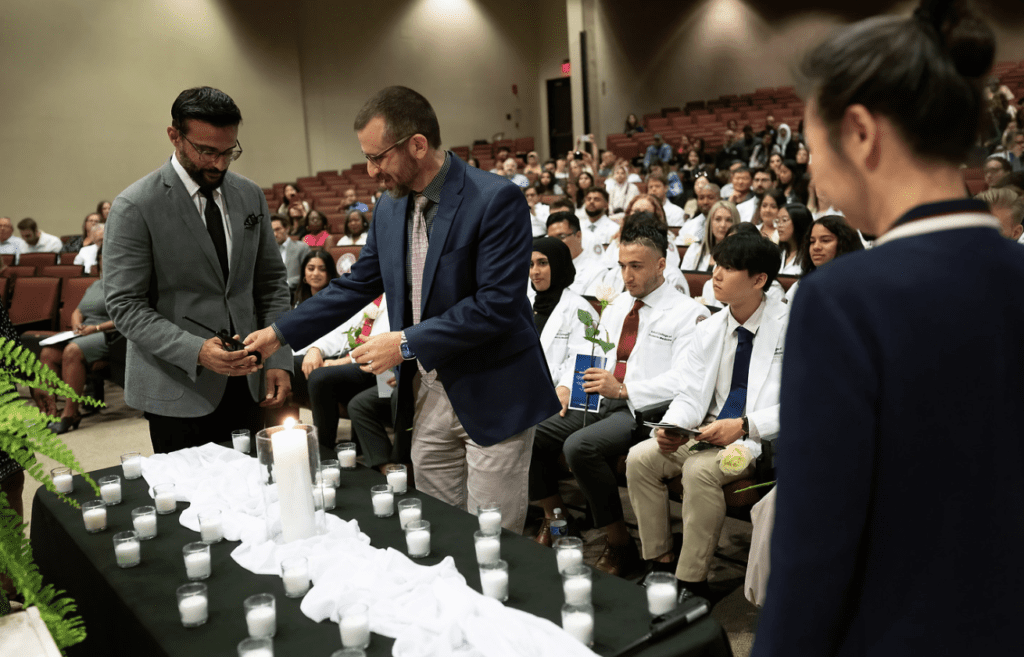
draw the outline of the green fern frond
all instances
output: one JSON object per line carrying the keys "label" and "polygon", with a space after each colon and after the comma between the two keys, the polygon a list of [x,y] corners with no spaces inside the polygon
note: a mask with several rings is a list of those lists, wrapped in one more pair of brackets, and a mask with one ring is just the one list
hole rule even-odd
{"label": "green fern frond", "polygon": [[[8,369],[0,369],[0,389],[7,390],[8,386],[17,383],[69,398],[81,404],[99,407],[106,406],[100,401],[78,394],[51,369],[41,363],[31,351],[4,337],[0,337],[0,362]],[[18,370],[23,375],[19,377],[14,370]]]}

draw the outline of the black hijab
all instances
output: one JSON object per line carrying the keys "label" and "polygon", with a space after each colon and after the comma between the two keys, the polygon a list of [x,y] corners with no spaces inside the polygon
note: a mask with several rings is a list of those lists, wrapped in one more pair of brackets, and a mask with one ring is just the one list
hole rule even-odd
{"label": "black hijab", "polygon": [[551,271],[551,282],[549,288],[542,292],[537,292],[533,307],[537,331],[541,333],[547,320],[560,299],[564,289],[573,283],[576,273],[569,248],[560,239],[548,237],[538,237],[533,240],[533,251],[543,253],[548,259]]}

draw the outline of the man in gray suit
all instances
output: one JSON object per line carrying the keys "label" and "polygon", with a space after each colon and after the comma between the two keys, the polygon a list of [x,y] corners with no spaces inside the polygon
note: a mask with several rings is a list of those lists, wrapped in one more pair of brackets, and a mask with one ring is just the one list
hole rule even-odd
{"label": "man in gray suit", "polygon": [[128,338],[125,401],[131,406],[145,411],[155,452],[160,453],[229,438],[230,430],[247,428],[254,432],[262,427],[262,407],[279,407],[290,391],[291,352],[287,348],[266,359],[265,395],[260,403],[261,385],[255,358],[244,351],[227,351],[219,339],[190,319],[214,329],[244,335],[275,320],[290,307],[285,269],[271,228],[265,196],[256,184],[226,169],[242,152],[237,136],[241,113],[231,98],[219,90],[205,87],[183,91],[171,106],[172,124],[166,131],[176,151],[166,163],[122,192],[113,203],[108,220],[104,252],[106,305],[119,330]]}
{"label": "man in gray suit", "polygon": [[300,271],[302,259],[310,249],[303,241],[289,239],[288,235],[290,223],[287,217],[275,213],[271,219],[271,224],[280,255],[287,271],[287,282],[290,292],[294,293],[301,279],[302,272]]}

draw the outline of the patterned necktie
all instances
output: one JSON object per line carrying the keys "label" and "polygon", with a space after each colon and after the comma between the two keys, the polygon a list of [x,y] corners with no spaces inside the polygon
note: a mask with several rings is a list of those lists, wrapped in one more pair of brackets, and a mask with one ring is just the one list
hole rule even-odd
{"label": "patterned necktie", "polygon": [[[371,319],[368,315],[364,315],[364,320],[360,335],[360,342],[365,342],[371,333],[375,318]],[[378,312],[383,299],[383,295],[379,295],[372,304],[378,308]]]}
{"label": "patterned necktie", "polygon": [[424,209],[429,200],[424,196],[418,194],[415,198],[411,241],[410,246],[412,285],[411,292],[412,302],[413,324],[417,325],[421,321],[423,274],[426,255],[428,248],[428,241]]}
{"label": "patterned necktie", "polygon": [[717,419],[740,418],[744,413],[746,400],[748,375],[754,334],[740,325],[737,329],[738,343],[734,361],[730,392]]}
{"label": "patterned necktie", "polygon": [[200,189],[200,193],[206,200],[204,214],[207,228],[221,267],[224,280],[227,281],[229,273],[226,238],[223,223],[223,219],[220,210],[214,201],[212,190],[206,190]]}
{"label": "patterned necktie", "polygon": [[617,347],[617,362],[615,367],[614,376],[621,384],[624,380],[628,359],[637,341],[639,322],[639,309],[645,304],[638,298],[624,320]]}

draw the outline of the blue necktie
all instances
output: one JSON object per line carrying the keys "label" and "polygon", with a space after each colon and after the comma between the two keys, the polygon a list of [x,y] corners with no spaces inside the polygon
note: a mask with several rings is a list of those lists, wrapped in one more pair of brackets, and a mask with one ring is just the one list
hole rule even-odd
{"label": "blue necktie", "polygon": [[737,329],[738,344],[735,355],[730,392],[717,419],[739,418],[744,414],[746,401],[748,373],[750,362],[754,334],[740,325]]}

